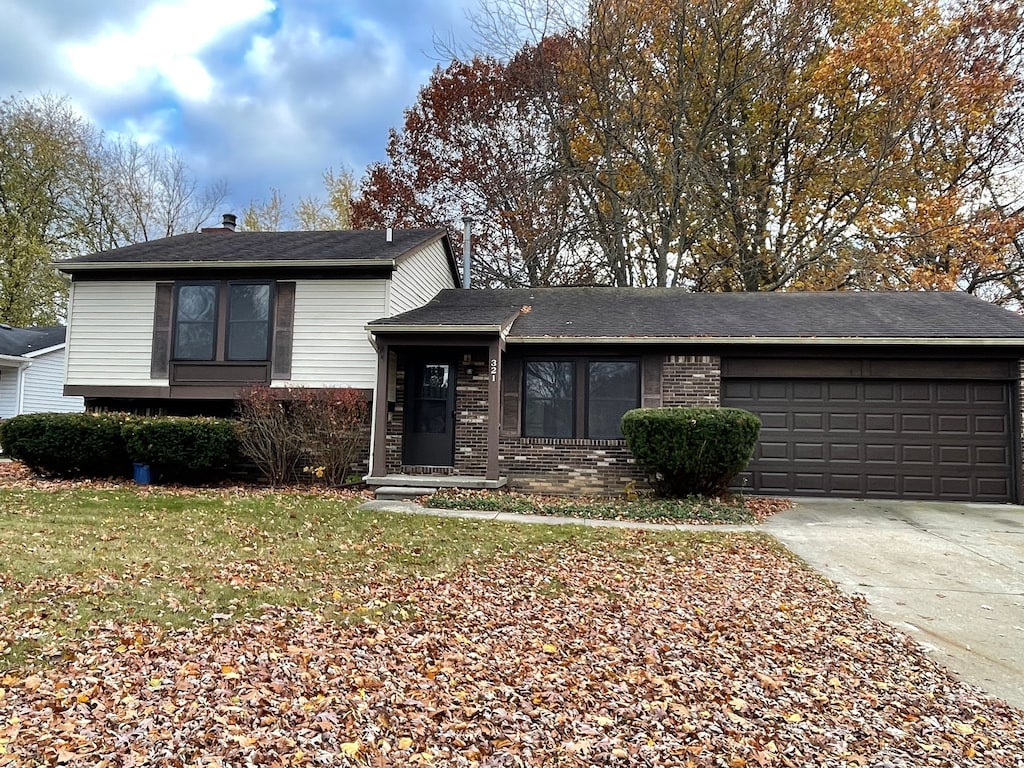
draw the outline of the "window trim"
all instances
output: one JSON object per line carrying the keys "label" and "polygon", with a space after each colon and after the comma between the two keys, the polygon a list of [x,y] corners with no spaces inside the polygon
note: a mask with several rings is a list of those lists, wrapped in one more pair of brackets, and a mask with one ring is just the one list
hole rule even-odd
{"label": "window trim", "polygon": [[[589,419],[590,388],[589,365],[593,362],[614,362],[633,363],[636,368],[636,395],[635,408],[641,407],[643,400],[643,370],[642,361],[639,356],[606,354],[608,355],[577,355],[543,356],[532,355],[522,358],[522,379],[520,387],[520,435],[525,438],[531,438],[598,441],[603,440],[624,440],[622,436],[610,438],[606,437],[591,437]],[[532,435],[528,433],[526,424],[528,399],[527,381],[529,364],[541,362],[568,362],[573,364],[572,436],[560,437],[548,435]]]}
{"label": "window trim", "polygon": [[[246,279],[244,280],[182,280],[174,282],[171,315],[171,340],[169,364],[215,364],[219,365],[246,364],[271,364],[276,323],[276,280]],[[230,304],[231,288],[235,285],[265,285],[269,286],[267,330],[267,345],[265,357],[259,360],[241,359],[237,360],[228,357],[230,326]],[[179,292],[181,288],[188,286],[213,286],[215,290],[215,313],[213,357],[208,359],[179,358],[175,355],[177,351]]]}

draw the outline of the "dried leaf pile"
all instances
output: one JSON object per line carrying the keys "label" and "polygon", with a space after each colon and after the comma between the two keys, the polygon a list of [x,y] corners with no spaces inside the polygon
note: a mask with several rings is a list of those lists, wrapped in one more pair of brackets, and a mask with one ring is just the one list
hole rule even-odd
{"label": "dried leaf pile", "polygon": [[276,608],[253,620],[212,620],[185,631],[107,622],[64,651],[51,669],[13,670],[0,679],[0,766],[48,764],[75,766],[423,765],[430,766],[1022,766],[1024,713],[982,696],[933,663],[907,638],[869,616],[857,600],[845,597],[758,537],[715,537],[693,558],[670,555],[669,538],[636,533],[606,547],[582,547],[569,543],[525,551],[489,564],[470,564],[442,577],[381,577],[354,591],[368,610],[388,606],[387,621],[347,622],[296,609]]}

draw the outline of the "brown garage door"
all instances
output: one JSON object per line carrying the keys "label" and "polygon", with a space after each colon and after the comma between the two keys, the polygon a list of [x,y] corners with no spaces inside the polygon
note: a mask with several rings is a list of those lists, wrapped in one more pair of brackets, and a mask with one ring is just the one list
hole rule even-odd
{"label": "brown garage door", "polygon": [[747,472],[737,480],[756,492],[777,494],[991,501],[1012,501],[1014,484],[1010,387],[1006,382],[873,380],[803,380],[760,378],[724,379],[721,404],[750,410],[761,416],[763,424],[759,443]]}

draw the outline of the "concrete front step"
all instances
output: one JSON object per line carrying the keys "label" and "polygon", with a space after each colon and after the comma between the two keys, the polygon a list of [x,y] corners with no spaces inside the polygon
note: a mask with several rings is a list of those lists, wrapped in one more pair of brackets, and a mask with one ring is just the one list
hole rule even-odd
{"label": "concrete front step", "polygon": [[503,487],[507,484],[507,478],[503,477],[493,480],[477,476],[453,475],[431,475],[389,474],[391,475],[366,477],[364,481],[369,487],[380,487],[421,489],[417,495],[424,495],[423,489],[452,488],[471,489],[495,489]]}
{"label": "concrete front step", "polygon": [[414,500],[420,497],[432,495],[437,492],[435,488],[414,487],[402,486],[382,486],[375,489],[374,495],[376,500],[401,501],[405,501]]}

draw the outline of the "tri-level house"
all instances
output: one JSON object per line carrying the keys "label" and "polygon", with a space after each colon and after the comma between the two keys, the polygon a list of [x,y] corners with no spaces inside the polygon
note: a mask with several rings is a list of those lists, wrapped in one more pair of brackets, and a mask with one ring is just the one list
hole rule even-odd
{"label": "tri-level house", "polygon": [[86,407],[143,413],[230,415],[241,388],[255,384],[283,387],[351,387],[372,393],[376,374],[376,354],[365,327],[369,321],[415,309],[444,289],[458,285],[458,274],[447,232],[439,229],[294,232],[235,232],[234,217],[225,214],[223,226],[62,261],[57,266],[71,277],[65,394],[84,398]]}

